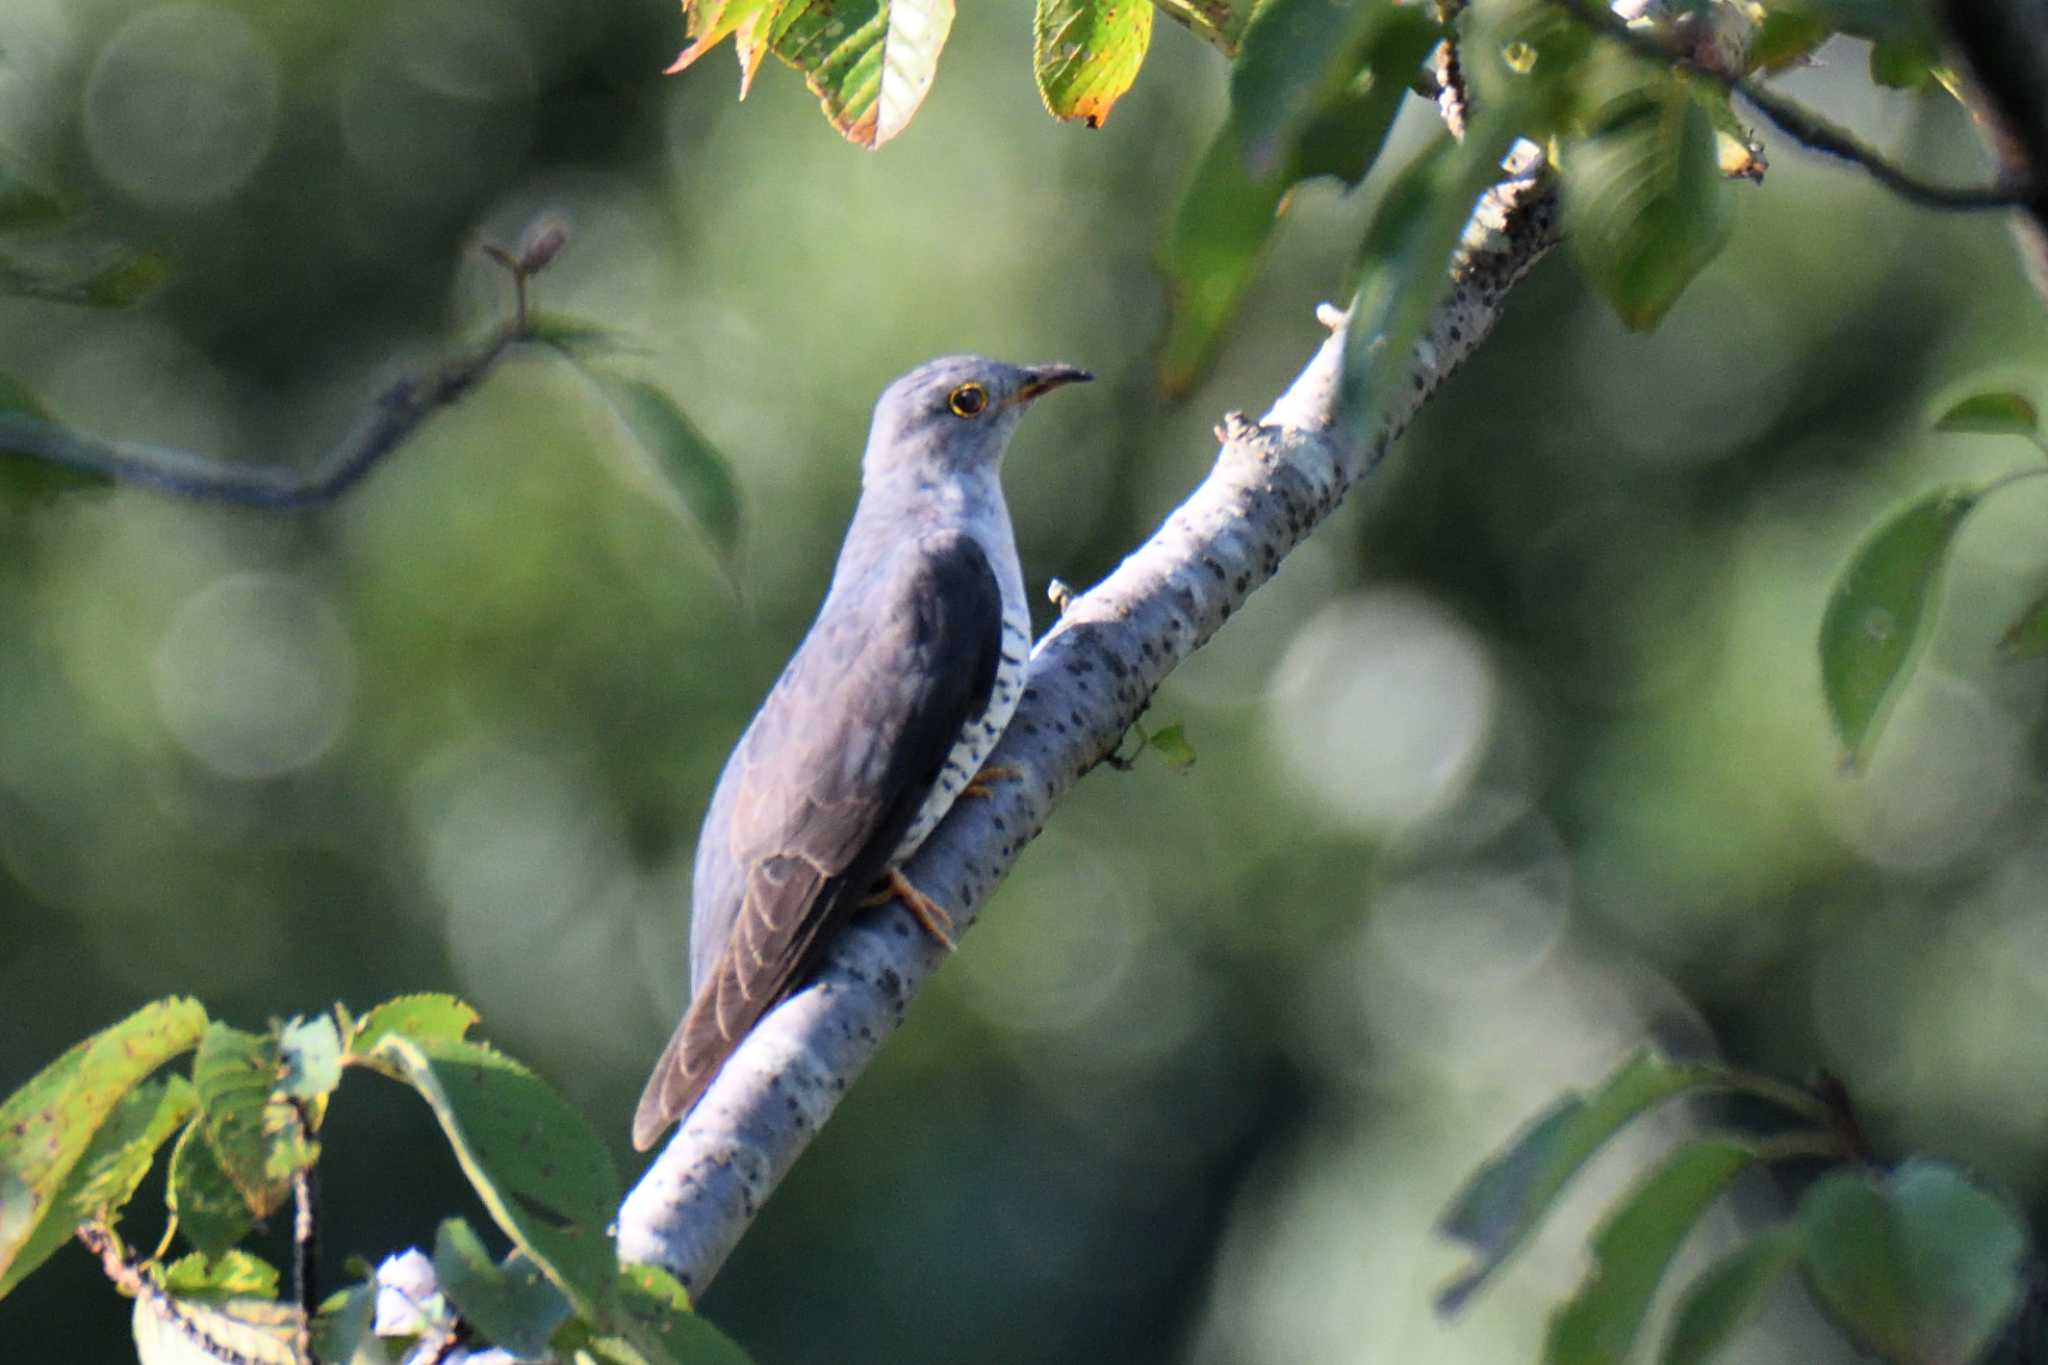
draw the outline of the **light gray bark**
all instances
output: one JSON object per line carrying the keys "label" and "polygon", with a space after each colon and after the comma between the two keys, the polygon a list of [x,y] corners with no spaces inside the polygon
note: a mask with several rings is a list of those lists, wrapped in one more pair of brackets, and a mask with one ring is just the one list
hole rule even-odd
{"label": "light gray bark", "polygon": [[[1233,413],[1218,430],[1221,447],[1213,470],[1149,540],[1104,581],[1076,599],[1033,652],[1025,698],[989,761],[1019,775],[996,785],[991,800],[959,803],[905,869],[912,882],[947,906],[964,934],[983,903],[1077,779],[1113,751],[1165,676],[1207,640],[1376,463],[1429,396],[1490,332],[1512,287],[1555,243],[1553,198],[1536,154],[1525,149],[1521,168],[1480,201],[1453,270],[1454,284],[1408,362],[1412,376],[1374,437],[1360,440],[1335,424],[1344,342],[1342,316],[1294,382],[1256,426]],[[759,1024],[624,1202],[617,1228],[622,1259],[664,1264],[695,1294],[712,1280],[760,1208],[892,1030],[944,953],[899,908],[853,926],[834,943],[822,973]]]}

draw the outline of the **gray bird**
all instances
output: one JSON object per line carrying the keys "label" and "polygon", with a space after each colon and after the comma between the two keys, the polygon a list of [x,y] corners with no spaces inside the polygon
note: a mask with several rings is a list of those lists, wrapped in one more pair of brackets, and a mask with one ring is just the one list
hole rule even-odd
{"label": "gray bird", "polygon": [[646,1085],[632,1124],[635,1147],[644,1151],[692,1108],[732,1051],[767,1010],[809,976],[833,930],[862,905],[898,898],[936,939],[950,946],[951,917],[902,878],[899,869],[975,779],[1021,697],[1030,641],[1027,599],[999,477],[1001,459],[1026,404],[1058,386],[1092,377],[1068,365],[1015,366],[973,355],[930,361],[889,385],[876,406],[862,467],[862,493],[818,618],[726,763],[701,830],[695,865],[690,949],[692,1001]]}

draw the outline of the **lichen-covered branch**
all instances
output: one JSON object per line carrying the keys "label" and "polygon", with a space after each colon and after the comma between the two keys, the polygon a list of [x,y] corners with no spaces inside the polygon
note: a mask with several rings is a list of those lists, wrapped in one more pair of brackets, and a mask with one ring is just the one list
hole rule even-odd
{"label": "lichen-covered branch", "polygon": [[[962,932],[1075,781],[1112,752],[1162,681],[1225,622],[1373,466],[1431,393],[1490,334],[1512,285],[1555,243],[1554,198],[1540,164],[1530,164],[1482,199],[1453,271],[1455,282],[1407,363],[1413,377],[1374,440],[1355,442],[1334,421],[1345,344],[1342,315],[1304,370],[1258,424],[1234,413],[1217,431],[1222,444],[1213,471],[1151,538],[1104,581],[1075,600],[1034,651],[1025,698],[989,762],[1017,772],[986,801],[959,803],[905,870],[914,883],[947,904]],[[818,977],[772,1012],[750,1035],[621,1208],[618,1245],[623,1259],[664,1264],[695,1294],[712,1279],[757,1212],[891,1031],[944,954],[907,914],[894,906],[842,933]]]}

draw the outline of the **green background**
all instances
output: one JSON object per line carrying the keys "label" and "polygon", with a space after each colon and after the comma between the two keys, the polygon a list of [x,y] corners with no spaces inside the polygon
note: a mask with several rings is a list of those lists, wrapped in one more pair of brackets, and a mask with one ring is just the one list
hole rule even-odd
{"label": "green background", "polygon": [[[2028,466],[2017,441],[1927,433],[1937,402],[1984,374],[2032,385],[2048,340],[1998,221],[1932,216],[1772,139],[1769,183],[1741,191],[1734,241],[1651,338],[1627,335],[1554,259],[1379,474],[1157,698],[1148,723],[1183,722],[1199,762],[1094,774],[1076,791],[741,1247],[703,1307],[763,1361],[1495,1361],[1533,1356],[1544,1310],[1576,1281],[1587,1217],[1683,1120],[1607,1156],[1525,1261],[1450,1325],[1427,1306],[1459,1258],[1428,1229],[1466,1172],[1563,1088],[1592,1080],[1645,1036],[1801,1077],[1823,1065],[1845,1078],[1881,1145],[1947,1154],[2036,1205],[2048,1142],[2048,950],[2040,664],[2001,664],[1992,644],[2048,576],[2040,482],[2003,493],[1965,531],[1933,642],[1866,774],[1844,774],[1823,714],[1813,642],[1832,576],[1865,529],[1910,492]],[[101,228],[173,254],[171,286],[124,313],[0,300],[0,366],[77,428],[248,461],[312,463],[382,384],[505,316],[506,285],[473,248],[553,211],[574,235],[536,297],[624,336],[620,366],[662,384],[733,462],[748,526],[730,576],[571,371],[542,355],[517,356],[332,510],[290,518],[181,504],[131,489],[0,494],[0,1088],[147,998],[187,991],[238,1023],[433,988],[476,1001],[489,1034],[564,1090],[620,1152],[636,1090],[683,1002],[688,868],[697,821],[722,757],[814,610],[851,503],[869,404],[895,373],[948,350],[1087,364],[1101,379],[1033,412],[1006,474],[1030,587],[1100,578],[1203,476],[1225,410],[1260,411],[1307,357],[1376,192],[1302,191],[1212,376],[1176,406],[1152,382],[1166,298],[1153,253],[1188,172],[1223,114],[1222,59],[1166,22],[1135,90],[1098,133],[1048,120],[1031,85],[1027,7],[965,11],[919,119],[879,154],[844,145],[793,74],[770,61],[743,106],[726,52],[664,80],[683,25],[669,5],[520,0],[345,5],[11,0],[0,14],[0,163],[89,202]],[[337,1098],[325,1170],[327,1263],[430,1243],[439,1217],[470,1208],[422,1105],[367,1076]],[[29,1362],[119,1359],[127,1310],[74,1249],[0,1305],[0,1355]],[[1868,90],[1856,47],[1790,84],[1952,181],[1985,173],[1952,105]],[[1789,1294],[1746,1337],[1743,1360],[1819,1359],[1830,1341]],[[1698,1250],[1775,1206],[1758,1179]],[[1420,105],[1394,134],[1397,165],[1430,128]]]}

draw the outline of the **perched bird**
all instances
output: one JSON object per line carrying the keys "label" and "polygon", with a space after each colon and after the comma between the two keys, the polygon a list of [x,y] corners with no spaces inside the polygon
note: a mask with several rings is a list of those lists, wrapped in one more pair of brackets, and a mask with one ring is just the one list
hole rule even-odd
{"label": "perched bird", "polygon": [[1002,456],[1026,404],[1058,386],[1092,377],[1067,365],[1014,366],[975,355],[930,361],[889,385],[876,406],[863,462],[861,495],[818,618],[725,764],[700,835],[695,863],[690,947],[692,1000],[645,1088],[632,1124],[635,1147],[644,1151],[690,1110],[749,1029],[813,970],[832,931],[862,905],[899,898],[933,937],[950,946],[951,918],[898,871],[975,779],[1020,700],[1030,644],[1028,605],[999,476]]}

